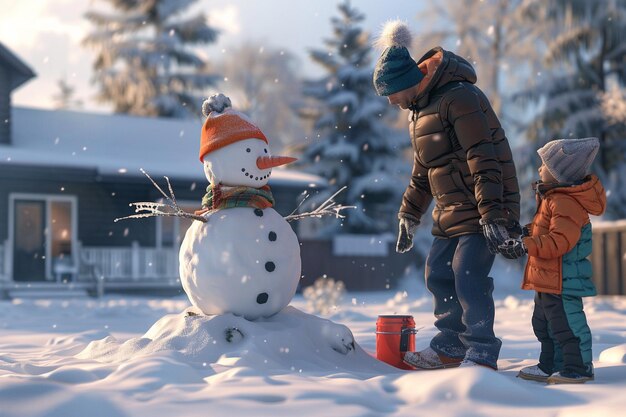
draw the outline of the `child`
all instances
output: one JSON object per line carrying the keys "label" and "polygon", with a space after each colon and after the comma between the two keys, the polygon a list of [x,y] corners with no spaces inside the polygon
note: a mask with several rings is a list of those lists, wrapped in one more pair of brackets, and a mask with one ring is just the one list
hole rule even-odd
{"label": "child", "polygon": [[592,234],[589,214],[600,215],[605,211],[606,195],[598,177],[586,174],[598,151],[599,143],[597,138],[579,139],[563,139],[551,141],[537,151],[543,163],[539,169],[540,181],[535,183],[537,210],[532,223],[521,238],[508,240],[499,247],[501,254],[510,259],[518,258],[527,253],[529,257],[525,270],[522,288],[536,291],[532,324],[534,332],[541,344],[541,352],[538,365],[522,368],[517,376],[524,379],[553,383],[583,383],[594,379],[591,347],[592,339],[583,309],[582,297],[596,295],[596,289],[591,279],[592,269],[588,258],[592,250]]}

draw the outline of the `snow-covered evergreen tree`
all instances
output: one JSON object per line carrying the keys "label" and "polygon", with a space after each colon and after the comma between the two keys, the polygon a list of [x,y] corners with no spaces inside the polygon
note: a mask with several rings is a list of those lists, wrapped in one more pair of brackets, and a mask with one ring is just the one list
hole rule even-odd
{"label": "snow-covered evergreen tree", "polygon": [[113,12],[89,11],[85,17],[97,28],[85,38],[84,43],[96,49],[97,53],[93,66],[96,73],[94,78],[100,88],[99,101],[112,103],[115,112],[146,116],[181,117],[199,114],[204,90],[216,81],[217,77],[209,72],[206,61],[191,46],[214,42],[218,31],[208,26],[204,13],[188,16],[184,13],[196,0],[103,0],[112,8]]}
{"label": "snow-covered evergreen tree", "polygon": [[[365,17],[347,1],[338,4],[340,16],[332,18],[333,37],[324,41],[326,48],[312,50],[310,55],[313,60],[324,67],[327,74],[320,79],[305,82],[303,94],[314,102],[314,107],[305,113],[314,118],[313,133],[303,157],[307,170],[328,179],[331,186],[328,193],[322,193],[316,197],[322,199],[344,185],[349,188],[345,194],[338,196],[342,204],[356,206],[355,210],[347,211],[342,233],[373,233],[394,231],[397,226],[396,216],[408,179],[398,179],[399,175],[409,171],[408,164],[401,159],[402,148],[410,144],[407,138],[385,124],[385,116],[391,108],[385,99],[377,96],[372,84],[373,67],[369,37],[359,25]],[[333,222],[321,233],[332,234],[339,228],[337,222]]]}
{"label": "snow-covered evergreen tree", "polygon": [[534,0],[537,4],[545,9],[546,15],[544,39],[546,47],[546,62],[549,66],[549,73],[541,75],[541,84],[519,96],[535,104],[541,104],[540,109],[529,131],[529,137],[537,141],[535,146],[540,146],[551,139],[560,138],[596,136],[600,139],[601,147],[593,169],[603,180],[608,196],[607,218],[626,218],[626,187],[620,173],[626,172],[626,125],[624,118],[616,117],[615,111],[623,102],[623,92],[626,87],[626,49],[623,41],[626,37],[626,0],[589,1],[581,0],[556,0],[544,1]]}

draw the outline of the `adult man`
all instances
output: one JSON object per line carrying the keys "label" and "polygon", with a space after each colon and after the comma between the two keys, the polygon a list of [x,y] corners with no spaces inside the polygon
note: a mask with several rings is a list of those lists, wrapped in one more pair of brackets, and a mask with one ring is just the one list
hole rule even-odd
{"label": "adult man", "polygon": [[433,369],[476,364],[496,369],[501,342],[494,334],[493,280],[489,275],[498,247],[509,235],[519,233],[519,190],[510,147],[496,115],[483,92],[475,85],[476,75],[471,65],[464,59],[439,47],[431,49],[417,63],[409,56],[410,34],[405,24],[396,21],[387,24],[380,41],[386,47],[378,61],[374,74],[374,84],[378,95],[387,96],[390,103],[411,111],[409,128],[414,155],[412,176],[399,211],[399,233],[396,251],[403,253],[413,246],[413,236],[422,216],[434,198],[433,223],[432,233],[435,238],[426,262],[425,275],[427,286],[434,296],[435,324],[439,332],[431,341],[429,348],[418,352],[407,352],[404,361],[419,369]]}

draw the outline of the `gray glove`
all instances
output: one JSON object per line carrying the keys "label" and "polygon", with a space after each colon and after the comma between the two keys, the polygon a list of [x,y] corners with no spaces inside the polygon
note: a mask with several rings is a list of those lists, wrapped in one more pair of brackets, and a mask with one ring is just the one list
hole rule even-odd
{"label": "gray glove", "polygon": [[404,253],[410,250],[413,246],[413,238],[418,226],[420,222],[416,220],[410,218],[404,217],[399,218],[399,231],[397,243],[396,248],[396,252],[400,253]]}
{"label": "gray glove", "polygon": [[491,254],[498,254],[498,247],[504,243],[510,237],[506,228],[507,223],[508,223],[506,219],[499,219],[485,220],[481,219],[479,222],[482,228],[483,233],[487,241],[487,245]]}
{"label": "gray glove", "polygon": [[512,259],[517,259],[523,256],[527,253],[527,249],[521,239],[507,239],[504,243],[498,247],[500,252],[505,258]]}

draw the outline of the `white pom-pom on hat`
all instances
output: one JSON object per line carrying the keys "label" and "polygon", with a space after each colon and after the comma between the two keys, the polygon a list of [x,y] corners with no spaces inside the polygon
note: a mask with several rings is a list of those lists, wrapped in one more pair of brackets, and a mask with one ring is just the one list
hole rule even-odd
{"label": "white pom-pom on hat", "polygon": [[211,96],[203,102],[202,107],[202,112],[205,117],[208,117],[211,112],[221,113],[227,108],[232,107],[230,98],[221,93]]}
{"label": "white pom-pom on hat", "polygon": [[382,50],[392,46],[410,48],[412,41],[412,34],[406,22],[399,20],[392,20],[385,23],[380,35],[374,43],[374,46]]}

